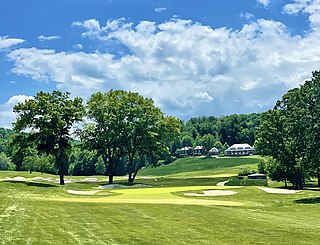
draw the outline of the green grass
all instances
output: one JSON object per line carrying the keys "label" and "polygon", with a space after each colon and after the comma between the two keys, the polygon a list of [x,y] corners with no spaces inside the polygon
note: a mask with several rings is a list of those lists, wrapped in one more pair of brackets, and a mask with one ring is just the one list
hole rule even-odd
{"label": "green grass", "polygon": [[221,176],[219,177],[231,176],[238,173],[239,169],[242,167],[248,167],[253,169],[257,169],[257,165],[261,157],[255,156],[251,156],[249,157],[230,157],[216,158],[194,157],[183,158],[179,159],[168,165],[164,165],[157,168],[148,168],[144,169],[139,172],[139,176],[160,176],[185,177],[189,177],[214,176]]}
{"label": "green grass", "polygon": [[[77,182],[61,186],[54,183],[21,181],[0,181],[0,225],[1,235],[0,244],[135,244],[319,244],[320,236],[319,230],[320,226],[320,193],[319,189],[311,190],[305,190],[292,195],[269,194],[259,190],[257,186],[227,186],[221,187],[215,186],[217,182],[225,180],[229,177],[203,177],[202,173],[206,171],[208,176],[218,172],[236,174],[236,168],[246,164],[253,167],[257,158],[237,158],[222,160],[214,159],[204,160],[196,158],[187,159],[188,167],[179,162],[159,168],[160,174],[155,174],[155,169],[146,169],[143,176],[158,176],[147,179],[140,178],[136,182],[147,184],[151,186],[146,188],[134,188],[111,190],[104,190],[92,196],[67,194],[66,190],[93,190],[102,183],[86,183],[80,182],[84,177],[71,178],[80,180]],[[187,197],[182,194],[189,192],[200,192],[207,189],[232,189],[238,193],[232,196],[206,197]],[[0,171],[0,179],[17,176],[30,177],[29,173],[21,172]],[[193,161],[199,164],[202,160],[205,166],[195,169]],[[40,176],[57,178],[55,176],[33,173],[31,177]],[[117,178],[115,183],[123,183],[124,178]],[[185,172],[187,177],[178,177]],[[273,182],[274,187],[281,184]],[[106,177],[100,176],[101,181]],[[178,171],[179,166],[184,169]],[[214,166],[212,171],[208,168]],[[168,177],[163,173],[167,171]],[[173,171],[169,172],[170,167]]]}

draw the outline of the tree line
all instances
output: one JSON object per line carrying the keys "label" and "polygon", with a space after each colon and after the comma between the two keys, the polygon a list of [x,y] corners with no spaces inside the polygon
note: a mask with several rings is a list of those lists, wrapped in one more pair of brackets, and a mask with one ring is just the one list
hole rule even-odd
{"label": "tree line", "polygon": [[16,164],[16,169],[27,169],[31,171],[40,171],[52,173],[57,173],[60,177],[60,184],[64,185],[64,176],[68,174],[94,173],[105,174],[109,176],[109,183],[113,183],[113,175],[128,173],[128,182],[133,182],[140,168],[148,164],[153,164],[169,153],[168,144],[180,135],[180,121],[174,117],[165,115],[160,109],[155,106],[153,101],[136,93],[119,90],[112,90],[104,94],[99,92],[92,95],[85,107],[81,98],[70,98],[69,92],[53,91],[52,93],[38,92],[34,98],[18,104],[13,109],[19,115],[13,125],[14,132],[3,130],[4,138],[10,136],[6,143],[0,141],[6,150],[6,154],[10,156],[10,160]]}
{"label": "tree line", "polygon": [[[14,125],[14,130],[0,129],[0,163],[0,169],[12,169],[34,171],[56,174],[60,175],[60,184],[64,183],[63,175],[85,175],[104,174],[109,176],[109,182],[113,183],[113,176],[128,174],[128,182],[133,182],[139,170],[145,166],[156,166],[160,163],[169,163],[175,158],[171,157],[180,147],[201,145],[208,149],[216,147],[222,151],[234,143],[254,143],[254,128],[260,123],[260,114],[256,114],[223,116],[219,118],[213,116],[192,118],[185,123],[171,116],[164,116],[160,109],[156,107],[151,99],[145,98],[136,93],[128,92],[121,90],[112,90],[104,94],[99,92],[92,95],[85,106],[81,98],[70,99],[70,94],[57,91],[50,93],[40,92],[32,99],[14,106],[14,111],[19,115]],[[74,128],[78,124],[78,129]]]}

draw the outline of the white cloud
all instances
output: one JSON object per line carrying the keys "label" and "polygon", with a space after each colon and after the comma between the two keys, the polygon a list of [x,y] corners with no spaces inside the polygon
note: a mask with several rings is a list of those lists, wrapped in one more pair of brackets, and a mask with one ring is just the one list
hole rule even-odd
{"label": "white cloud", "polygon": [[297,14],[301,12],[305,14],[309,15],[309,21],[311,25],[312,28],[320,28],[320,0],[294,0],[293,3],[287,4],[283,7],[283,12],[289,14]]}
{"label": "white cloud", "polygon": [[3,36],[5,37],[0,36],[0,51],[4,50],[9,49],[12,47],[23,43],[24,41],[23,39],[11,38],[6,37],[8,36]]}
{"label": "white cloud", "polygon": [[41,41],[47,41],[61,39],[61,37],[59,36],[47,36],[41,35],[37,37],[39,38],[38,39]]}
{"label": "white cloud", "polygon": [[13,107],[17,104],[21,102],[25,102],[25,101],[33,98],[34,97],[23,95],[16,95],[12,97],[5,103],[4,104],[0,104],[0,127],[11,128],[12,128],[12,122],[15,121],[15,120],[17,116],[13,111]]}
{"label": "white cloud", "polygon": [[77,44],[73,45],[73,47],[74,49],[79,50],[83,49],[83,45],[81,44]]}
{"label": "white cloud", "polygon": [[255,15],[252,14],[248,12],[244,13],[241,12],[240,17],[246,20],[250,20],[256,17],[255,16]]}
{"label": "white cloud", "polygon": [[167,8],[163,7],[158,7],[157,9],[156,7],[154,11],[157,13],[159,13],[167,10]]}
{"label": "white cloud", "polygon": [[266,7],[270,4],[270,0],[257,0],[259,4],[261,4],[265,7]]}
{"label": "white cloud", "polygon": [[94,91],[106,91],[111,88],[132,90],[154,99],[157,105],[161,107],[167,113],[186,118],[190,116],[209,114],[217,115],[235,113],[244,113],[264,110],[273,106],[275,102],[287,89],[297,86],[311,75],[311,71],[319,69],[320,57],[320,44],[319,31],[313,28],[307,36],[292,36],[283,23],[263,19],[253,20],[238,30],[222,28],[217,29],[187,20],[174,19],[158,24],[148,21],[143,21],[136,25],[122,18],[117,20],[108,20],[104,27],[96,20],[90,20],[82,22],[76,22],[72,25],[85,29],[81,36],[100,40],[102,44],[111,40],[115,40],[130,51],[119,58],[109,53],[90,53],[78,52],[70,53],[32,48],[28,49],[18,49],[11,52],[8,57],[15,62],[14,73],[31,77],[36,80],[56,81],[58,88],[71,91],[75,95],[87,97]]}

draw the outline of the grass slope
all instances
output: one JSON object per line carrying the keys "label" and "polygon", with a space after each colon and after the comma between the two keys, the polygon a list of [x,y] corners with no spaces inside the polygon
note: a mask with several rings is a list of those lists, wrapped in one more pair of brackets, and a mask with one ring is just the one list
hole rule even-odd
{"label": "grass slope", "polygon": [[230,157],[216,158],[194,157],[182,158],[177,160],[170,164],[161,166],[157,168],[147,168],[140,171],[139,174],[141,176],[163,176],[180,177],[219,176],[221,177],[234,175],[238,173],[240,167],[248,167],[253,169],[257,169],[257,165],[259,161],[260,157],[256,156],[251,156],[249,157]]}
{"label": "grass slope", "polygon": [[[14,181],[10,180],[0,181],[0,225],[1,235],[0,244],[126,244],[318,244],[320,239],[320,211],[320,193],[318,189],[304,191],[291,195],[268,194],[260,190],[255,186],[231,186],[219,187],[214,185],[218,182],[227,178],[203,178],[202,173],[206,170],[208,175],[219,172],[237,174],[228,168],[235,169],[245,165],[254,166],[253,158],[243,158],[227,160],[214,168],[212,172],[208,167],[218,163],[213,159],[209,161],[198,159],[193,160],[198,163],[202,161],[206,167],[199,170],[191,167],[194,163],[190,157],[188,166],[168,165],[163,171],[158,175],[150,172],[150,176],[164,176],[160,178],[139,179],[138,182],[153,186],[148,188],[104,190],[92,196],[76,195],[67,194],[66,190],[92,190],[102,183],[88,183],[80,182],[84,177],[76,177],[80,181],[63,186],[53,183],[44,182]],[[189,192],[199,192],[206,189],[231,189],[239,193],[232,196],[206,197],[186,197],[182,194]],[[42,175],[35,173],[0,171],[0,178],[20,176],[27,177],[39,176],[56,178],[56,176]],[[176,176],[183,175],[181,168],[185,169],[187,175],[191,174],[192,178],[180,178]],[[170,178],[163,175],[164,171],[168,171]],[[124,179],[118,178],[117,182],[122,183]],[[174,171],[169,172],[166,168],[170,168]],[[195,173],[201,173],[199,178]],[[100,177],[102,181],[106,177]]]}

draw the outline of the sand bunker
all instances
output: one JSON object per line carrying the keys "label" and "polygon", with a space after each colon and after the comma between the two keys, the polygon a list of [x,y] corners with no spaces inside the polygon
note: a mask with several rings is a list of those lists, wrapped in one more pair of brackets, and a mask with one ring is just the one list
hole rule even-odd
{"label": "sand bunker", "polygon": [[44,181],[53,182],[53,181],[52,177],[45,178],[43,177],[35,177],[31,179],[34,181]]}
{"label": "sand bunker", "polygon": [[219,182],[215,185],[220,186],[225,186],[226,183],[230,181],[222,181],[224,182]]}
{"label": "sand bunker", "polygon": [[100,181],[96,178],[86,178],[83,180],[81,181],[88,182],[96,182]]}
{"label": "sand bunker", "polygon": [[294,194],[300,191],[301,190],[293,190],[285,189],[271,188],[267,188],[259,187],[259,189],[264,191],[268,193],[279,194]]}
{"label": "sand bunker", "polygon": [[71,190],[67,190],[67,193],[71,194],[80,195],[93,195],[97,193],[98,192],[103,191],[101,190],[95,190],[83,191]]}
{"label": "sand bunker", "polygon": [[234,191],[224,190],[205,190],[207,191],[203,191],[202,195],[201,193],[186,193],[183,195],[188,196],[195,196],[199,197],[210,196],[224,196],[237,194],[238,193]]}
{"label": "sand bunker", "polygon": [[13,178],[13,180],[18,181],[25,181],[26,179],[26,178],[19,176],[17,176]]}

